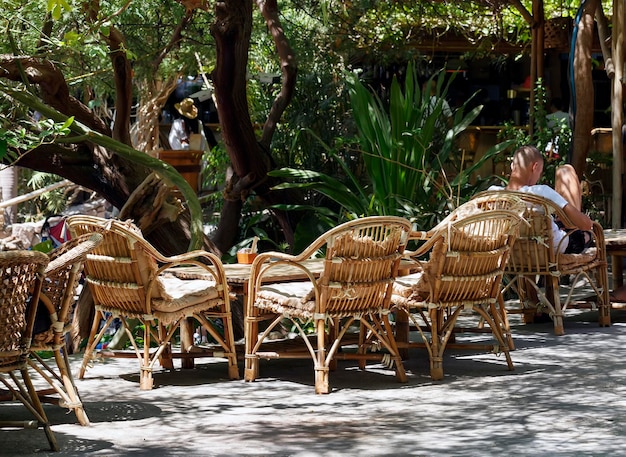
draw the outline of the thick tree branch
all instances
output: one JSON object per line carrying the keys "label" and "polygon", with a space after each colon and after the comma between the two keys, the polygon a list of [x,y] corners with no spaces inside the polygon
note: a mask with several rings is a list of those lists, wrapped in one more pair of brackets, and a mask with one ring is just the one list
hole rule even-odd
{"label": "thick tree branch", "polygon": [[37,59],[29,56],[22,56],[0,55],[0,77],[15,81],[22,81],[18,63],[24,68],[30,84],[35,84],[40,87],[42,100],[51,107],[68,116],[73,116],[79,121],[91,129],[109,137],[111,132],[107,125],[82,103],[71,95],[63,75],[57,67],[49,61]]}
{"label": "thick tree branch", "polygon": [[130,146],[132,144],[130,133],[130,123],[132,100],[132,71],[131,66],[126,54],[125,47],[124,38],[120,31],[112,27],[107,38],[114,75],[114,80],[116,88],[115,110],[115,120],[113,128],[112,137],[120,142]]}
{"label": "thick tree branch", "polygon": [[602,8],[602,2],[599,2],[595,15],[598,31],[599,40],[602,51],[606,73],[609,79],[613,79],[615,72],[614,62],[613,62],[611,46],[611,32],[608,20]]}
{"label": "thick tree branch", "polygon": [[[111,60],[116,90],[115,109],[115,118],[112,135],[113,138],[120,142],[130,146],[132,144],[130,133],[130,118],[132,102],[132,69],[126,53],[125,39],[122,33],[115,27],[108,27],[108,34],[100,33],[101,38],[106,42],[109,49],[109,55]],[[94,27],[98,28],[101,23],[99,18],[101,11],[100,6],[100,2],[84,2],[83,7],[85,10],[87,19]],[[119,14],[131,4],[128,2],[115,14]]]}
{"label": "thick tree branch", "polygon": [[223,141],[235,172],[240,178],[254,172],[256,176],[264,176],[267,171],[251,122],[247,98],[247,65],[252,23],[252,3],[238,0],[227,0],[223,2],[217,2],[215,8],[216,20],[211,28],[216,44],[216,62],[213,80]]}
{"label": "thick tree branch", "polygon": [[533,16],[531,12],[524,6],[520,0],[508,0],[508,3],[512,6],[518,10],[524,19],[529,25],[533,25]]}
{"label": "thick tree branch", "polygon": [[576,109],[574,121],[572,164],[576,170],[579,177],[582,177],[586,164],[586,160],[590,144],[590,132],[593,127],[593,110],[583,108],[594,106],[594,90],[592,76],[591,49],[593,41],[594,23],[594,16],[600,0],[589,0],[584,4],[582,16],[577,26],[577,37],[575,45],[574,61],[573,66],[575,72],[574,76],[575,82],[575,101]]}
{"label": "thick tree branch", "polygon": [[266,24],[273,38],[280,62],[282,77],[282,84],[280,92],[275,99],[267,119],[264,125],[263,132],[260,142],[265,148],[269,149],[271,141],[277,125],[284,111],[292,100],[296,82],[297,72],[297,65],[294,52],[289,43],[284,33],[279,17],[279,12],[276,0],[257,0],[257,5],[266,21]]}
{"label": "thick tree branch", "polygon": [[183,38],[182,33],[191,21],[193,14],[193,10],[186,10],[185,14],[173,32],[168,43],[151,63],[153,74],[157,74],[156,73],[159,67],[165,58],[173,49],[178,48]]}
{"label": "thick tree branch", "polygon": [[67,147],[57,144],[44,144],[21,156],[16,165],[43,172],[54,173],[82,186],[107,196],[108,201],[118,208],[124,205],[130,191],[117,173],[117,168],[111,160],[110,156],[105,150],[98,148],[95,152],[86,144],[73,145]]}

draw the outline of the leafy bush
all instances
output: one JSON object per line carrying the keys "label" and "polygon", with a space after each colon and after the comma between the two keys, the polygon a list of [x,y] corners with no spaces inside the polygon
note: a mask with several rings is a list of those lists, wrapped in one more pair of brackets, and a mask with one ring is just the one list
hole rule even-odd
{"label": "leafy bush", "polygon": [[[485,153],[477,162],[466,168],[458,160],[457,136],[473,122],[481,110],[481,105],[467,112],[469,98],[459,109],[455,110],[449,123],[443,122],[443,102],[451,82],[443,71],[434,76],[428,83],[435,85],[437,96],[432,99],[430,93],[421,90],[413,63],[408,65],[403,88],[395,76],[392,82],[387,103],[365,87],[355,74],[347,76],[353,117],[358,129],[358,136],[355,142],[359,149],[355,151],[365,168],[366,179],[362,179],[346,159],[352,155],[342,150],[325,145],[328,156],[342,176],[338,177],[315,171],[289,168],[272,171],[271,175],[288,180],[278,188],[296,188],[319,192],[337,204],[337,208],[314,206],[281,209],[314,210],[320,219],[330,226],[342,221],[370,215],[394,215],[406,217],[414,221],[419,228],[430,228],[461,202],[468,198],[483,181],[471,182],[473,175],[484,163],[509,146],[510,141],[497,145]],[[353,143],[344,141],[337,144],[342,147]]]}
{"label": "leafy bush", "polygon": [[572,135],[571,129],[566,125],[550,124],[546,108],[547,104],[547,94],[541,78],[536,81],[534,89],[533,122],[532,135],[529,131],[507,123],[499,136],[499,140],[512,140],[508,157],[512,156],[513,151],[523,145],[532,145],[544,152],[545,160],[544,171],[539,181],[554,186],[555,172],[557,167],[565,163],[567,158],[570,147]]}

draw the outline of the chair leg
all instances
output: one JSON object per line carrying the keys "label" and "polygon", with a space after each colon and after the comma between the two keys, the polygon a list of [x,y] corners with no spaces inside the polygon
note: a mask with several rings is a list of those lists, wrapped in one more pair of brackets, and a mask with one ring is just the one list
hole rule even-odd
{"label": "chair leg", "polygon": [[[341,320],[334,318],[328,329],[328,341],[332,342],[336,340],[340,331]],[[336,371],[338,363],[337,358],[333,357],[329,362],[328,366],[330,371]],[[365,361],[361,359],[358,361],[360,369],[365,369]]]}
{"label": "chair leg", "polygon": [[315,394],[327,394],[330,392],[329,383],[329,367],[319,366],[315,366]]}
{"label": "chair leg", "polygon": [[246,355],[245,360],[245,370],[244,377],[245,381],[250,382],[254,381],[258,377],[259,369],[259,357],[255,355]]}
{"label": "chair leg", "polygon": [[[181,352],[186,352],[190,348],[194,347],[193,335],[194,331],[193,318],[182,318],[179,325],[180,333]],[[181,360],[181,368],[186,369],[192,369],[195,365],[195,360],[191,357],[186,357]],[[170,362],[173,369],[173,364],[170,359],[168,366]]]}
{"label": "chair leg", "polygon": [[603,327],[611,326],[611,305],[609,297],[608,284],[608,273],[606,265],[597,268],[596,273],[597,282],[601,291],[601,293],[598,298],[598,315],[599,325]]}
{"label": "chair leg", "polygon": [[502,331],[507,343],[510,350],[515,350],[514,340],[513,339],[507,312],[502,294],[500,293],[498,296],[498,307],[496,311],[498,314],[502,323]]}
{"label": "chair leg", "polygon": [[[517,280],[517,291],[519,298],[523,321],[526,324],[530,324],[534,323],[537,309],[536,297],[529,301],[529,290],[535,288],[530,279],[525,276],[520,276]],[[532,295],[536,296],[533,290]]]}
{"label": "chair leg", "polygon": [[[171,344],[167,344],[163,349],[159,357],[159,363],[163,369],[168,370],[173,370],[174,367]],[[159,322],[157,325],[159,341],[163,341],[167,337],[168,329],[164,325]],[[179,328],[181,337],[181,352],[186,348],[184,341],[184,331],[182,326]],[[185,368],[183,358],[183,364],[180,368]]]}
{"label": "chair leg", "polygon": [[397,308],[395,312],[395,339],[396,343],[401,343],[403,347],[402,349],[399,349],[399,353],[403,361],[409,359],[409,350],[408,345],[409,341],[410,325],[408,313],[405,309],[401,308]]}
{"label": "chair leg", "polygon": [[52,451],[60,451],[54,434],[51,429],[49,422],[31,379],[27,368],[21,368],[21,375],[28,392],[30,399],[30,404],[36,413],[37,418],[43,428]]}
{"label": "chair leg", "polygon": [[548,297],[554,308],[554,314],[552,317],[554,325],[554,333],[558,336],[564,335],[563,313],[562,306],[560,299],[559,288],[559,276],[546,276],[546,288],[551,290],[546,290]]}
{"label": "chair leg", "polygon": [[387,315],[383,315],[383,322],[386,333],[386,344],[388,345],[388,349],[390,353],[395,367],[396,377],[399,382],[407,382],[407,378],[405,369],[402,361],[402,357],[399,350],[393,334],[393,329],[390,323]]}
{"label": "chair leg", "polygon": [[250,318],[246,317],[244,325],[245,325],[245,358],[244,377],[245,381],[253,381],[258,377],[259,371],[259,359],[255,352],[255,346],[258,340],[258,321],[253,317]]}
{"label": "chair leg", "polygon": [[101,311],[96,310],[95,313],[87,344],[80,369],[78,375],[78,379],[83,379],[87,368],[91,360],[92,359],[98,343],[102,337],[106,328],[113,320],[113,316],[111,316],[105,320],[104,326],[98,334],[98,330],[100,322],[104,317]]}
{"label": "chair leg", "polygon": [[430,374],[432,380],[440,380],[444,378],[443,369],[443,363],[441,343],[439,334],[440,326],[440,320],[441,310],[437,309],[433,309],[429,313],[431,317],[431,321],[430,364]]}
{"label": "chair leg", "polygon": [[90,423],[77,389],[71,372],[69,361],[67,354],[67,347],[63,345],[62,349],[57,349],[54,353],[60,377],[62,378],[65,390],[71,402],[71,404],[67,406],[73,409],[79,423],[84,426],[89,426]]}
{"label": "chair leg", "polygon": [[234,380],[240,379],[239,372],[236,349],[235,345],[232,314],[230,308],[224,307],[223,314],[225,316],[222,320],[223,323],[224,339],[228,348],[228,353],[227,357],[228,361],[228,373],[229,379]]}
{"label": "chair leg", "polygon": [[483,316],[483,317],[490,327],[493,335],[496,339],[500,347],[500,351],[504,353],[509,370],[514,370],[513,363],[510,354],[508,345],[502,330],[503,328],[502,323],[500,320],[500,314],[496,308],[496,304],[489,304],[489,312],[484,309],[479,305],[474,306],[474,311]]}
{"label": "chair leg", "polygon": [[144,321],[144,339],[143,356],[140,361],[140,390],[150,390],[153,388],[153,384],[152,367],[150,363],[150,344],[151,338],[150,327],[150,323]]}
{"label": "chair leg", "polygon": [[317,337],[317,351],[314,370],[315,370],[315,392],[318,394],[326,394],[330,392],[329,383],[329,368],[326,364],[325,327],[325,323],[324,319],[316,319],[315,322]]}

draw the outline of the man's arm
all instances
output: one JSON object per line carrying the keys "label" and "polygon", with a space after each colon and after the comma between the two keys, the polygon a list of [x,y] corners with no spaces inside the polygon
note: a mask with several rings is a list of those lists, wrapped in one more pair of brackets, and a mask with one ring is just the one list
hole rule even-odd
{"label": "man's arm", "polygon": [[[578,229],[586,231],[592,231],[593,222],[588,216],[580,211],[571,204],[569,203],[562,208],[565,213]],[[572,226],[567,228],[573,228]]]}

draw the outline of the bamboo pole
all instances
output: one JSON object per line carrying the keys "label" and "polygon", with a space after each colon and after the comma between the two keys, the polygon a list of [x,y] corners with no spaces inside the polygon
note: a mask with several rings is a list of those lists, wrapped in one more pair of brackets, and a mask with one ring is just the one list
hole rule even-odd
{"label": "bamboo pole", "polygon": [[27,194],[23,195],[4,201],[0,202],[0,209],[12,206],[32,199],[37,197],[42,194],[60,188],[65,187],[73,183],[68,180],[64,180],[39,189],[38,189]]}
{"label": "bamboo pole", "polygon": [[623,1],[613,1],[613,8],[612,53],[615,63],[615,74],[612,80],[612,95],[611,99],[612,123],[612,145],[613,155],[612,192],[612,215],[611,222],[612,228],[621,228],[622,212],[622,193],[623,153],[623,140],[622,136],[623,116],[623,94],[624,60],[624,32],[625,10]]}

